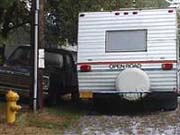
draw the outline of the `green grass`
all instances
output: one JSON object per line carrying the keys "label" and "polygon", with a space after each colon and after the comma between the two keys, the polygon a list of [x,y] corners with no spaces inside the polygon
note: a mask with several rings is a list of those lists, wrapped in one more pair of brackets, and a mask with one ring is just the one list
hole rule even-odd
{"label": "green grass", "polygon": [[[54,134],[55,133],[63,133],[64,130],[71,127],[75,124],[77,124],[77,122],[84,114],[70,106],[70,107],[65,105],[61,105],[57,107],[45,108],[41,111],[36,113],[34,113],[31,111],[30,110],[20,111],[17,116],[17,120],[15,124],[17,128],[35,127],[35,128],[52,130]],[[5,103],[0,103],[0,116],[5,115],[3,112],[4,112],[5,107]],[[2,122],[1,123],[2,125]]]}
{"label": "green grass", "polygon": [[5,108],[6,104],[5,103],[0,101],[0,112],[1,114],[4,110],[3,109]]}
{"label": "green grass", "polygon": [[3,120],[4,122],[5,113],[5,108],[6,110],[5,105],[5,104],[1,102],[0,103],[0,122],[1,124]]}

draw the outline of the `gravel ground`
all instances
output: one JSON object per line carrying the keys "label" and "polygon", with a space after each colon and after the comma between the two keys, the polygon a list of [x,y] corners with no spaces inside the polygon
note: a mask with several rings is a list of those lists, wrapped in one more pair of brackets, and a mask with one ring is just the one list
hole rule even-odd
{"label": "gravel ground", "polygon": [[[128,113],[124,113],[119,115],[103,114],[94,114],[86,115],[80,119],[78,123],[64,133],[66,135],[180,135],[180,105],[179,106],[175,111],[165,111],[167,112],[161,111],[142,112],[130,114]],[[180,100],[179,103],[180,104]]]}

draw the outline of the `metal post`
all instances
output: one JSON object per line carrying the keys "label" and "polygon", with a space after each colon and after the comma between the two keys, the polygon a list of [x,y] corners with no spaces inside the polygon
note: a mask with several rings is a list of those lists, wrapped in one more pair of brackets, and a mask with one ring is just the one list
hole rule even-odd
{"label": "metal post", "polygon": [[38,75],[38,36],[39,22],[39,18],[38,20],[39,16],[39,0],[36,0],[35,4],[35,8],[34,23],[34,84],[33,89],[34,87],[33,98],[33,111],[36,112],[37,110],[37,97],[38,85],[37,81],[38,83],[37,75],[38,77],[37,73]]}

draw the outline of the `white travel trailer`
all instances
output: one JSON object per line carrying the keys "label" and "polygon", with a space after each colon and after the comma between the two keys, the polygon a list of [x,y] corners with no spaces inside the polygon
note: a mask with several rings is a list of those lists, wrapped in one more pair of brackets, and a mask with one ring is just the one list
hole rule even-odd
{"label": "white travel trailer", "polygon": [[152,9],[144,10],[140,9],[105,12],[85,12],[79,14],[78,49],[78,60],[77,65],[80,96],[82,98],[92,98],[105,95],[117,95],[126,100],[133,101],[137,101],[137,100],[158,102],[158,105],[162,108],[169,110],[175,109],[177,107],[178,77],[178,66],[179,54],[177,12],[175,8],[170,8],[166,9]]}

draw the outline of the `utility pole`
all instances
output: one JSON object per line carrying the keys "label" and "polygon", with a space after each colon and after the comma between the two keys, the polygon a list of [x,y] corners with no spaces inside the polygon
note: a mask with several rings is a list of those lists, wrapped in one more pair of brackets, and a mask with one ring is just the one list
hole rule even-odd
{"label": "utility pole", "polygon": [[31,75],[33,80],[32,83],[31,89],[30,96],[33,97],[32,103],[33,111],[36,112],[38,108],[39,109],[42,109],[43,105],[43,93],[42,86],[44,62],[44,0],[33,0],[32,3],[32,17],[33,15],[32,22],[33,25],[32,30],[32,37],[31,35],[32,41],[32,57],[33,61],[32,62],[33,72]]}
{"label": "utility pole", "polygon": [[44,10],[45,0],[38,0],[40,1],[39,10],[39,43],[38,50],[39,54],[38,61],[38,100],[39,98],[38,103],[39,110],[40,109],[44,108],[43,107],[43,88],[42,84],[43,78],[44,73],[43,73],[45,66],[45,14]]}

